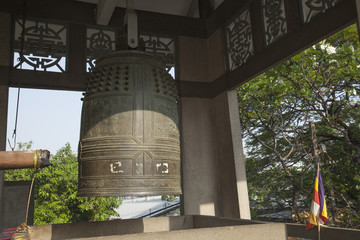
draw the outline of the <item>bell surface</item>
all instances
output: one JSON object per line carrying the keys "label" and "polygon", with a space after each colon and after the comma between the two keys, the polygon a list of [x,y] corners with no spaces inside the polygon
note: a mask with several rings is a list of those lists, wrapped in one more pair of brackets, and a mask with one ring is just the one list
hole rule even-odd
{"label": "bell surface", "polygon": [[83,101],[78,159],[79,163],[79,173],[78,196],[139,196],[173,194],[181,194],[180,173],[180,141],[177,100],[178,94],[176,82],[166,70],[164,65],[159,58],[148,53],[134,50],[125,50],[111,53],[99,58],[91,75]]}

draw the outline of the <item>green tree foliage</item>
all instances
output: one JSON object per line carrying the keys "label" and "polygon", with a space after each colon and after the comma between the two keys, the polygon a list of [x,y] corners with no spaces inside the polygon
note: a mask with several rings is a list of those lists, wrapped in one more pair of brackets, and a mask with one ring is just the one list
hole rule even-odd
{"label": "green tree foliage", "polygon": [[161,198],[161,200],[166,201],[174,202],[175,196],[173,195],[162,195]]}
{"label": "green tree foliage", "polygon": [[318,142],[327,149],[321,153],[321,168],[330,216],[330,225],[345,227],[360,227],[360,51],[356,26],[352,26],[304,51],[240,87],[238,91],[239,98],[240,116],[247,148],[247,160],[246,164],[248,175],[250,201],[254,216],[268,211],[272,212],[289,208],[293,210],[293,220],[304,223],[307,217],[302,214],[304,209],[309,209],[312,196],[315,168],[309,124],[310,120],[315,122]]}
{"label": "green tree foliage", "polygon": [[[35,205],[34,222],[36,225],[43,224],[51,224],[75,222],[94,221],[102,221],[107,220],[112,216],[119,216],[115,210],[121,203],[121,199],[114,197],[77,197],[78,169],[77,157],[71,150],[68,142],[64,147],[57,151],[56,155],[52,155],[50,160],[51,166],[40,170],[36,175],[35,188]],[[8,171],[6,175],[6,180],[30,180],[35,170],[23,169],[24,170]]]}

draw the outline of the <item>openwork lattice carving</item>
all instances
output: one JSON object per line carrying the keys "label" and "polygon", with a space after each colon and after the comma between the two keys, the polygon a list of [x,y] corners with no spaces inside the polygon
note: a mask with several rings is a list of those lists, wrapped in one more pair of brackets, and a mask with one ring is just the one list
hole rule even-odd
{"label": "openwork lattice carving", "polygon": [[313,17],[325,11],[329,8],[333,6],[338,2],[342,0],[300,0],[300,4],[302,8],[302,18],[304,23],[306,23],[310,22]]}
{"label": "openwork lattice carving", "polygon": [[14,36],[14,68],[43,71],[58,72],[64,72],[66,69],[66,63],[67,49],[66,45],[67,41],[67,29],[66,25],[60,24],[56,24],[35,20],[27,20],[24,27],[24,34],[23,55],[20,57],[22,39],[21,34],[23,28],[21,19],[15,19]]}
{"label": "openwork lattice carving", "polygon": [[262,10],[263,16],[265,37],[265,41],[266,45],[269,45],[286,34],[287,32],[287,24],[285,15],[285,11],[284,0],[262,0]]}
{"label": "openwork lattice carving", "polygon": [[145,51],[153,53],[158,56],[162,58],[168,71],[170,71],[171,68],[175,67],[175,59],[176,53],[175,46],[175,42],[173,38],[147,34],[142,34],[141,33],[140,38],[144,41]]}
{"label": "openwork lattice carving", "polygon": [[252,35],[250,17],[250,13],[248,9],[246,9],[229,24],[226,27],[226,31],[227,45],[229,69],[233,70],[246,62],[249,56],[254,54]]}
{"label": "openwork lattice carving", "polygon": [[116,44],[116,31],[114,30],[95,28],[89,28],[91,27],[87,28],[87,49],[86,53],[87,57],[86,61],[87,65],[86,68],[88,72],[92,70],[94,68],[95,64],[95,60],[104,55],[110,52],[115,50]]}

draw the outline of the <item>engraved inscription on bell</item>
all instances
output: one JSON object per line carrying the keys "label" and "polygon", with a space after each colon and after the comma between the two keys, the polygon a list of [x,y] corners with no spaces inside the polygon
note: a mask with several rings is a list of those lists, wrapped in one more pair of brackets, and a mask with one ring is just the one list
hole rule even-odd
{"label": "engraved inscription on bell", "polygon": [[111,196],[144,195],[181,194],[180,179],[180,143],[177,102],[178,96],[176,83],[166,71],[164,66],[160,59],[148,53],[137,51],[118,51],[99,58],[89,81],[87,90],[84,95],[82,113],[79,149],[79,181],[78,196]]}

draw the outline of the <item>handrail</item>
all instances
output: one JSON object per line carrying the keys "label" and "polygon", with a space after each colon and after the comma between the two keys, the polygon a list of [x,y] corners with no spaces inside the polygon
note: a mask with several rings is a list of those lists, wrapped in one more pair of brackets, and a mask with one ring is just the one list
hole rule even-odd
{"label": "handrail", "polygon": [[177,204],[173,204],[157,210],[153,212],[152,213],[150,208],[150,213],[147,214],[140,217],[136,217],[138,218],[142,218],[154,216],[154,217],[157,216],[161,216],[175,209],[180,207],[180,203],[175,203]]}

